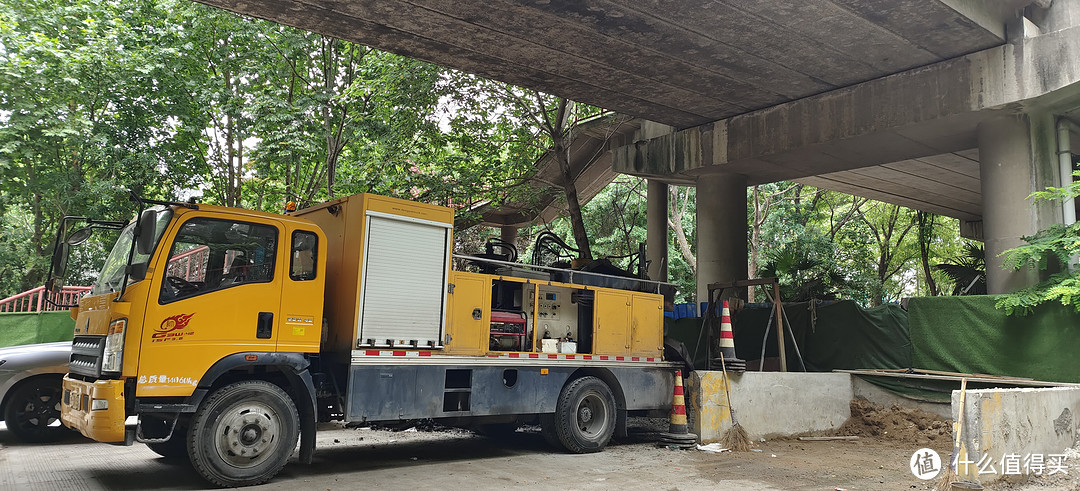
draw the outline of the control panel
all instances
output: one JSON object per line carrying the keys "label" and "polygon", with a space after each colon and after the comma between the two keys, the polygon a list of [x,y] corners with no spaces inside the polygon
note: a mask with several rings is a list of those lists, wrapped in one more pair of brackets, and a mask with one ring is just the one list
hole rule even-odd
{"label": "control panel", "polygon": [[538,330],[538,339],[548,338],[572,341],[578,339],[578,305],[572,301],[572,288],[543,285],[539,285],[539,292],[535,325]]}

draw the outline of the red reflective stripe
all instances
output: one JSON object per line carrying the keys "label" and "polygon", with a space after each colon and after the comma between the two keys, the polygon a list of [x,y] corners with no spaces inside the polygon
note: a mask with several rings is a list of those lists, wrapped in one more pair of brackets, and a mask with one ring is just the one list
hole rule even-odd
{"label": "red reflective stripe", "polygon": [[518,358],[519,356],[519,354],[517,353],[510,353],[509,356],[511,358]]}
{"label": "red reflective stripe", "polygon": [[609,357],[605,355],[601,355],[603,356],[600,356],[600,360],[605,361],[609,359]]}
{"label": "red reflective stripe", "polygon": [[575,355],[566,355],[566,359],[575,359]]}
{"label": "red reflective stripe", "polygon": [[431,352],[419,352],[419,356],[423,357],[426,356],[430,357],[431,356]]}
{"label": "red reflective stripe", "polygon": [[631,361],[640,361],[640,357],[633,357],[632,356]]}
{"label": "red reflective stripe", "polygon": [[590,355],[583,355],[583,357],[582,358],[586,360],[591,360],[592,358],[592,356]]}
{"label": "red reflective stripe", "polygon": [[394,356],[405,356],[407,352],[403,351],[393,351],[392,354]]}
{"label": "red reflective stripe", "polygon": [[548,355],[548,359],[557,359],[558,357],[557,355],[551,354],[552,355]]}
{"label": "red reflective stripe", "polygon": [[532,359],[539,358],[539,355],[534,353],[530,353],[532,354],[529,354],[529,358],[534,358]]}
{"label": "red reflective stripe", "polygon": [[677,405],[672,407],[672,414],[679,415],[684,415],[686,414],[685,410],[685,406],[681,405]]}
{"label": "red reflective stripe", "polygon": [[733,339],[733,335],[732,331],[728,330],[722,330],[720,336],[723,339]]}
{"label": "red reflective stripe", "polygon": [[380,352],[377,350],[365,350],[365,355],[370,356],[379,356]]}
{"label": "red reflective stripe", "polygon": [[722,315],[722,319],[721,320],[722,324],[725,323],[730,324],[731,322],[730,316],[725,314],[726,315]]}

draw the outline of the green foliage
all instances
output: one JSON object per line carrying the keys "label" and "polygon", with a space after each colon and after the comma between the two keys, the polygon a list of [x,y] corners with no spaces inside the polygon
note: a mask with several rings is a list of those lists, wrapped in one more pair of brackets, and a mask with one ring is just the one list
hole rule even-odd
{"label": "green foliage", "polygon": [[776,248],[769,249],[766,253],[767,260],[762,266],[760,277],[778,277],[780,284],[781,300],[801,302],[816,299],[820,300],[837,299],[850,285],[840,266],[834,259],[836,255],[835,245],[819,234],[799,237]]}
{"label": "green foliage", "polygon": [[985,295],[987,291],[986,284],[986,276],[985,253],[981,245],[970,241],[964,247],[964,254],[953,259],[951,263],[936,264],[935,268],[945,274],[953,284],[952,295]]}
{"label": "green foliage", "polygon": [[[41,284],[46,272],[51,239],[59,220],[65,215],[84,215],[107,219],[128,219],[135,210],[117,186],[130,186],[149,197],[167,195],[191,177],[189,165],[199,152],[189,144],[175,108],[183,106],[182,95],[170,81],[178,53],[160,40],[170,35],[163,13],[155,3],[143,1],[124,4],[83,1],[60,2],[4,0],[0,5],[0,138],[0,217],[8,244],[0,258],[0,270],[14,274],[17,279],[4,279],[2,297]],[[75,258],[74,271],[84,271],[103,251]]]}
{"label": "green foliage", "polygon": [[[1023,239],[1029,243],[1006,251],[1004,268],[1015,270],[1028,267],[1047,272],[1053,268],[1062,270],[1052,273],[1044,281],[1016,292],[999,296],[996,305],[1008,315],[1018,314],[1027,316],[1038,305],[1056,301],[1065,306],[1070,306],[1080,313],[1080,271],[1071,259],[1080,253],[1080,222],[1069,225],[1056,224]],[[1058,201],[1080,196],[1080,179],[1074,179],[1071,185],[1066,188],[1051,187],[1031,195],[1035,200]],[[1074,178],[1080,178],[1080,171],[1074,173]]]}

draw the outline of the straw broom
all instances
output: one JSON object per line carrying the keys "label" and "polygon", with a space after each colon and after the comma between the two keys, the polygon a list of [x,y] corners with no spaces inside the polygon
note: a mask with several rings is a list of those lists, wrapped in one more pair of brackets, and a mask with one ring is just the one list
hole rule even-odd
{"label": "straw broom", "polygon": [[724,385],[728,403],[729,410],[732,421],[732,427],[725,431],[721,439],[721,446],[729,449],[733,451],[746,452],[751,450],[751,441],[746,431],[737,421],[734,408],[731,403],[728,375],[726,369],[726,365],[723,354],[720,354],[725,383]]}
{"label": "straw broom", "polygon": [[944,471],[935,488],[936,491],[948,491],[952,488],[951,483],[957,480],[958,476],[958,468],[960,448],[965,409],[966,384],[967,382],[966,378],[961,378],[961,392],[959,400],[959,413],[953,429],[954,437],[954,444],[949,465]]}

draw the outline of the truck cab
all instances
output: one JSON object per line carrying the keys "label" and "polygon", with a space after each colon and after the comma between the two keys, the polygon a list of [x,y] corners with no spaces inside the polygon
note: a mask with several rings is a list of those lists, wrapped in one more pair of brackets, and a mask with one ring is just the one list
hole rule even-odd
{"label": "truck cab", "polygon": [[[298,429],[293,421],[314,427],[314,393],[308,367],[321,345],[326,254],[324,233],[314,223],[300,218],[205,205],[170,205],[148,208],[122,230],[91,292],[73,310],[75,329],[69,373],[63,381],[62,422],[96,441],[118,443],[145,442],[160,453],[182,453],[191,443],[196,425],[204,431],[221,419],[238,431],[236,440],[217,448],[203,448],[208,467],[222,467],[218,474],[227,475],[235,468],[258,471],[273,446],[250,439],[269,437],[273,445],[294,445]],[[240,379],[266,382],[242,387],[241,391],[265,391],[265,402],[240,408],[217,404],[217,413],[209,415],[205,399],[220,388]],[[245,417],[239,412],[260,409],[271,416]],[[235,442],[245,453],[230,456],[228,446]],[[126,426],[129,416],[139,416],[136,426]]]}

